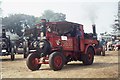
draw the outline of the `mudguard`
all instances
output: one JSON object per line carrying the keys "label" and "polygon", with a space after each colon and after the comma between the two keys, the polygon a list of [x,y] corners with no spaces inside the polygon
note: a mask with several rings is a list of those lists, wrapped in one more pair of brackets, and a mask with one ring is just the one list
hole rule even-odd
{"label": "mudguard", "polygon": [[90,46],[94,51],[94,55],[96,52],[96,51],[93,45],[90,44],[86,46],[85,49],[85,55],[87,51]]}

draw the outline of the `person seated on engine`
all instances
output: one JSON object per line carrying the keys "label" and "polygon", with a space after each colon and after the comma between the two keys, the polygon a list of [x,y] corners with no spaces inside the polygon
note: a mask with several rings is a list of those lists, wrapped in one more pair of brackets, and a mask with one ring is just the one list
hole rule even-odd
{"label": "person seated on engine", "polygon": [[77,27],[76,30],[76,36],[80,38],[81,34],[82,34],[79,27]]}
{"label": "person seated on engine", "polygon": [[71,29],[63,34],[66,35],[70,34],[71,37],[75,37],[76,35],[76,27],[71,26]]}
{"label": "person seated on engine", "polygon": [[70,34],[72,38],[73,37],[76,37],[78,44],[78,48],[80,51],[80,38],[82,34],[80,30],[79,26],[75,26],[73,27],[72,25],[71,29],[72,30],[70,30],[63,35],[65,35]]}

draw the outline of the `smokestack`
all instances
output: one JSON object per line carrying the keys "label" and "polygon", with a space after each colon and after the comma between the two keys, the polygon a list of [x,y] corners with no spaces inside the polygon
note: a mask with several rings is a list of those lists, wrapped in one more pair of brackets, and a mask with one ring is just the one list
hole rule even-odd
{"label": "smokestack", "polygon": [[46,23],[46,19],[41,19],[41,24],[45,24]]}
{"label": "smokestack", "polygon": [[97,38],[96,29],[96,25],[94,24],[92,25],[93,31],[93,36],[96,40]]}
{"label": "smokestack", "polygon": [[93,30],[93,34],[96,35],[96,25],[94,23],[92,26]]}
{"label": "smokestack", "polygon": [[43,36],[46,36],[46,19],[41,19],[41,24],[43,27],[41,29],[43,33]]}
{"label": "smokestack", "polygon": [[6,33],[5,26],[2,26],[2,36],[3,38],[6,37]]}

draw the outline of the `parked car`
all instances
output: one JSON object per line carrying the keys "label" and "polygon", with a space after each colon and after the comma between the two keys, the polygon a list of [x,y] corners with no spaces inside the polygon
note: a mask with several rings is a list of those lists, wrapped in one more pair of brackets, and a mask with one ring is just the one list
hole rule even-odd
{"label": "parked car", "polygon": [[120,41],[118,41],[115,45],[114,49],[116,50],[120,50]]}
{"label": "parked car", "polygon": [[108,41],[107,44],[107,50],[109,51],[113,51],[114,49],[113,42],[112,41]]}

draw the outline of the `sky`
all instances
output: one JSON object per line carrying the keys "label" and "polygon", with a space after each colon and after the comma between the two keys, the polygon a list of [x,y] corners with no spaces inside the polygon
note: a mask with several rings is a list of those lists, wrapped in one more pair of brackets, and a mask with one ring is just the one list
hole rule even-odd
{"label": "sky", "polygon": [[3,11],[2,14],[3,18],[4,17],[10,14],[22,13],[23,14],[33,15],[37,17],[41,16],[45,9],[46,10],[53,10],[55,12],[66,14],[66,19],[67,21],[79,23],[84,25],[84,31],[87,32],[92,32],[92,24],[96,24],[96,30],[98,34],[100,33],[107,32],[111,32],[112,30],[111,25],[114,23],[115,15],[117,15],[118,9],[118,3],[116,3],[120,0],[5,0],[3,1],[1,6]]}

